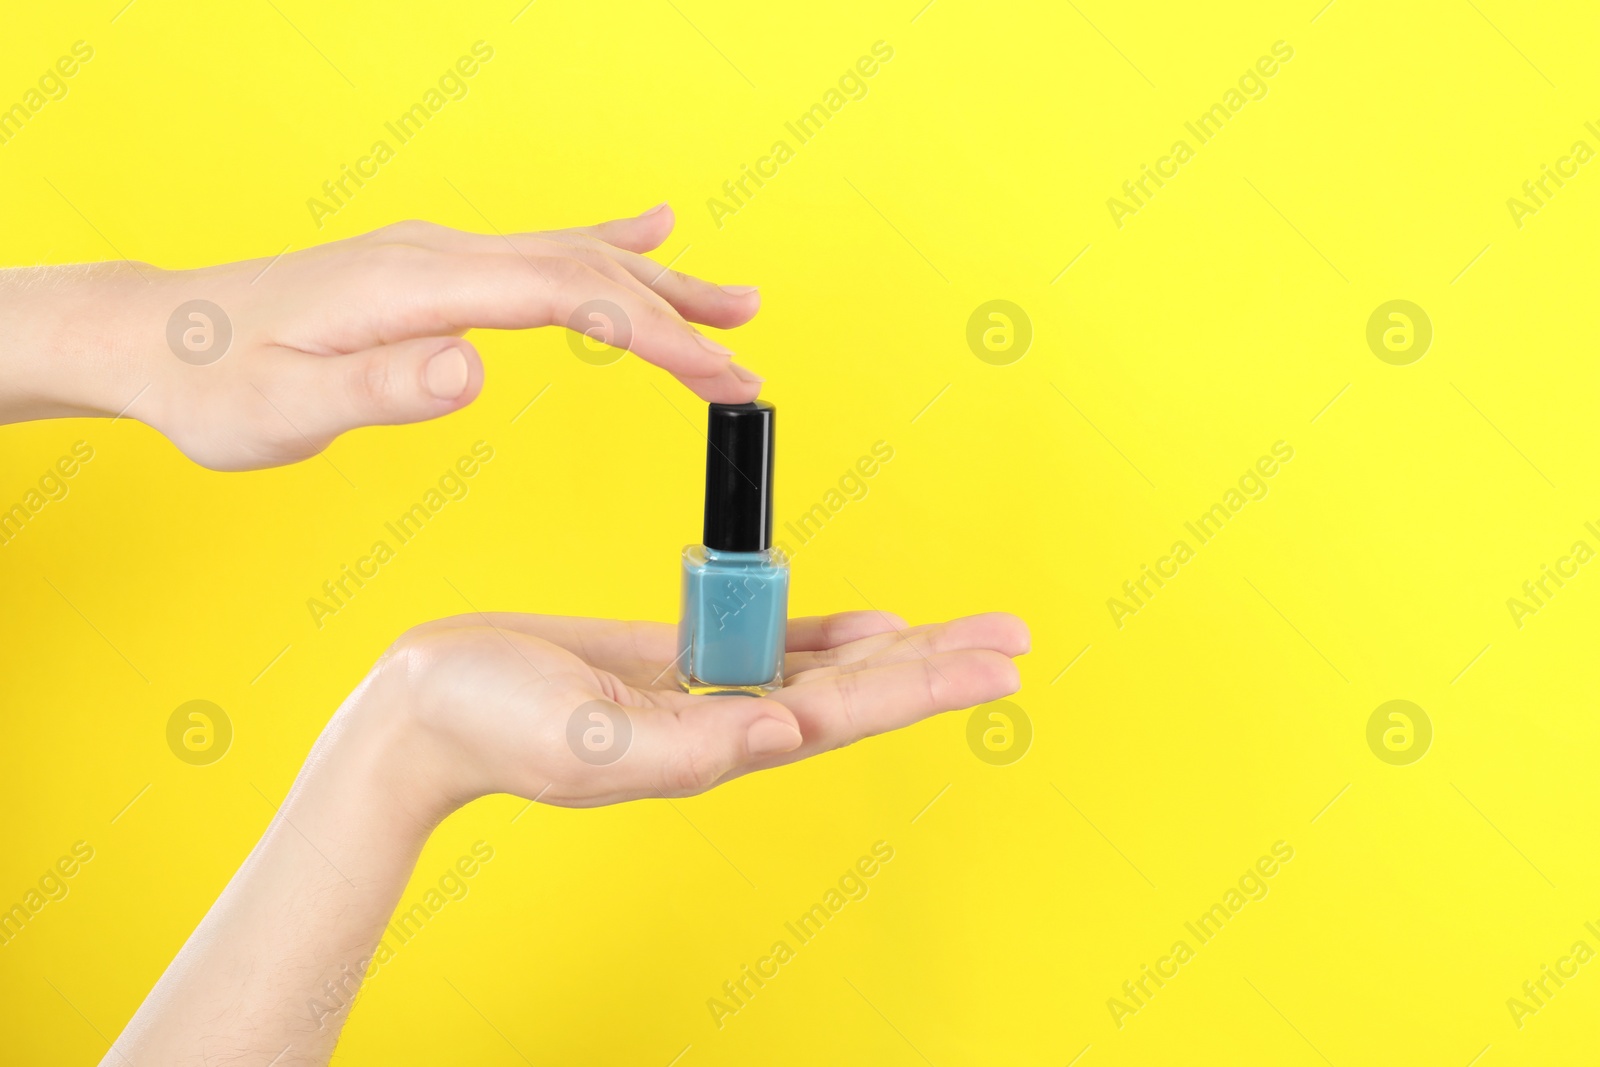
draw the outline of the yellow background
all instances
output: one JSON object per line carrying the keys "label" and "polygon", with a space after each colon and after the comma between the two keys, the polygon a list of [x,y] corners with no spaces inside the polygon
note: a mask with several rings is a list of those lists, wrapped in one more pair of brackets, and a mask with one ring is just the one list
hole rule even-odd
{"label": "yellow background", "polygon": [[[778,522],[806,512],[879,439],[896,455],[794,560],[795,614],[879,606],[921,621],[994,608],[1025,615],[1035,635],[1018,697],[1036,732],[1025,758],[996,768],[968,750],[964,712],[695,799],[572,813],[491,797],[449,819],[424,853],[407,904],[479,839],[496,857],[363,992],[336,1063],[1023,1064],[1553,1064],[1594,1047],[1600,965],[1592,962],[1519,1030],[1505,1003],[1600,921],[1593,773],[1600,565],[1589,565],[1519,630],[1505,603],[1597,521],[1593,270],[1600,178],[1592,162],[1519,230],[1505,202],[1600,120],[1594,16],[1583,6],[1475,2],[1006,5],[955,0],[767,5],[697,1],[374,4],[104,2],[9,7],[0,39],[0,102],[10,103],[78,39],[94,57],[0,155],[6,264],[135,258],[174,268],[273,254],[411,217],[506,232],[598,221],[670,199],[682,220],[660,257],[718,282],[762,284],[764,312],[731,339],[783,412]],[[0,900],[9,905],[79,839],[96,855],[0,956],[0,1060],[95,1062],[264,829],[325,720],[386,644],[408,624],[479,608],[671,619],[680,546],[699,537],[702,407],[641,362],[587,366],[555,331],[476,335],[489,369],[482,399],[437,424],[348,434],[322,459],[252,475],[207,473],[129,419],[4,429],[0,499],[7,507],[80,438],[96,456],[0,556],[5,591]],[[470,487],[320,632],[304,602],[479,439],[496,450]],[[705,1004],[880,839],[896,855],[828,928],[719,1031]],[[319,232],[305,203],[480,39],[495,58]],[[1119,1030],[1106,1004],[1280,839],[1296,852],[1254,901]],[[1120,630],[1105,604],[1280,439],[1296,457]],[[1105,205],[1280,39],[1295,52],[1240,114],[1119,230]],[[704,205],[880,39],[895,58],[720,229]],[[1368,716],[1390,698],[1417,702],[1434,724],[1432,750],[1409,767],[1381,763],[1365,742]],[[236,738],[216,765],[186,766],[165,745],[166,717],[197,697],[225,708]],[[1436,336],[1419,363],[1390,367],[1366,346],[1367,317],[1391,298],[1423,306]],[[1026,308],[1036,337],[1020,362],[993,367],[967,348],[967,317],[990,298]]]}

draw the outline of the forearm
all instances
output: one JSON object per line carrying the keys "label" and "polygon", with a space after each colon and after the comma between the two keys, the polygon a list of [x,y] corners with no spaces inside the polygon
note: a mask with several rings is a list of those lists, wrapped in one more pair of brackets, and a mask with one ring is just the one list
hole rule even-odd
{"label": "forearm", "polygon": [[102,1061],[107,1065],[273,1064],[277,1067],[327,1063],[378,941],[397,903],[436,816],[396,791],[409,778],[397,723],[379,720],[388,709],[361,705],[360,690],[318,742],[299,778],[256,847]]}
{"label": "forearm", "polygon": [[149,266],[124,263],[0,269],[0,423],[67,417],[113,417],[120,413],[150,379],[140,368],[151,336],[159,340],[160,323],[145,322],[155,313],[141,310],[140,292],[156,285],[163,273]]}

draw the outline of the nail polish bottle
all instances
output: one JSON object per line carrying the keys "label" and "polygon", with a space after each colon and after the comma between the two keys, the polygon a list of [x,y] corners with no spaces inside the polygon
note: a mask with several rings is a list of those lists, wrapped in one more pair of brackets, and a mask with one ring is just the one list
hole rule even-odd
{"label": "nail polish bottle", "polygon": [[677,675],[683,690],[699,695],[730,694],[761,695],[781,687],[786,634],[789,575],[787,556],[772,544],[773,482],[775,447],[775,408],[768,402],[709,406],[703,543],[686,547],[682,554],[682,607],[678,639]]}

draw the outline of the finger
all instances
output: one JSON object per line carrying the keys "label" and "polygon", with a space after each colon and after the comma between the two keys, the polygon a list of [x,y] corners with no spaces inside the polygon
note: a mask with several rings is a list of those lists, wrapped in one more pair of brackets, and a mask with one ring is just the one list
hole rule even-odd
{"label": "finger", "polygon": [[[603,250],[608,247],[596,241],[565,236],[556,238],[543,234],[486,235],[417,223],[423,229],[399,231],[418,234],[410,240],[420,254],[430,251],[449,257],[487,256],[502,264],[507,257],[515,257],[543,281],[550,284],[549,260],[566,257],[577,260],[602,277],[634,293],[644,302],[654,306],[683,322],[682,318],[665,298],[640,280]],[[571,273],[570,268],[556,267],[556,274]],[[409,265],[418,266],[419,257],[413,256]],[[576,271],[580,280],[588,276]]]}
{"label": "finger", "polygon": [[747,323],[760,309],[760,297],[756,287],[743,285],[721,286],[670,268],[638,254],[628,245],[607,240],[607,233],[625,237],[659,228],[653,217],[642,217],[598,226],[543,232],[503,234],[482,234],[421,222],[398,223],[372,235],[384,242],[402,242],[438,251],[466,254],[495,254],[514,253],[531,259],[554,254],[571,254],[644,295],[656,294],[686,320],[726,329]]}
{"label": "finger", "polygon": [[574,233],[585,234],[621,249],[636,253],[649,252],[660,246],[675,227],[675,215],[668,203],[662,203],[632,218],[616,219],[590,226],[551,231],[551,233]]}
{"label": "finger", "polygon": [[731,363],[719,373],[710,377],[692,377],[678,376],[679,382],[708,403],[739,404],[751,402],[759,396],[761,384],[765,379],[736,363]]}
{"label": "finger", "polygon": [[1013,657],[1025,654],[1030,648],[1030,634],[1022,620],[1008,613],[984,613],[935,624],[930,624],[865,638],[791,659],[786,664],[786,676],[796,679],[807,672],[825,673],[858,670],[891,663],[905,662],[943,652],[982,648],[994,650]]}
{"label": "finger", "polygon": [[723,329],[735,328],[750,321],[759,310],[761,301],[757,287],[745,285],[718,285],[660,264],[653,260],[599,241],[586,234],[573,232],[528,236],[554,241],[578,251],[604,256],[664,299],[686,320]]}
{"label": "finger", "polygon": [[[292,353],[288,397],[275,403],[298,431],[312,439],[329,439],[356,427],[412,423],[442,416],[468,405],[481,391],[484,375],[481,359],[473,345],[457,336],[411,338],[346,355],[320,356]],[[303,417],[295,418],[285,404]]]}
{"label": "finger", "polygon": [[660,246],[675,227],[675,214],[665,202],[634,217],[610,220],[595,225],[526,233],[482,235],[423,220],[410,220],[393,223],[352,240],[376,244],[406,243],[443,250],[460,249],[463,239],[476,239],[478,249],[487,241],[505,242],[512,239],[532,239],[564,234],[582,234],[634,253],[649,252]]}
{"label": "finger", "polygon": [[476,254],[416,250],[387,281],[400,331],[433,336],[479,328],[494,330],[529,330],[538,326],[575,325],[593,338],[637,355],[678,378],[714,378],[726,370],[734,354],[689,326],[658,296],[642,294],[571,256],[522,256],[512,253]]}
{"label": "finger", "polygon": [[932,655],[857,672],[842,672],[788,686],[770,698],[791,708],[807,740],[797,756],[839,747],[865,737],[903,728],[934,714],[976,706],[1017,692],[1021,678],[1011,657],[991,649],[969,649]]}
{"label": "finger", "polygon": [[787,625],[786,646],[790,654],[826,649],[868,637],[905,628],[906,622],[899,616],[873,610],[837,613],[826,616],[803,617],[789,620]]}
{"label": "finger", "polygon": [[[531,243],[517,250],[531,263],[538,254],[572,256],[600,276],[633,293],[647,306],[664,313],[665,319],[676,323],[703,347],[730,358],[730,363],[700,385],[717,392],[716,403],[741,403],[756,396],[745,387],[764,381],[732,361],[733,353],[689,325],[690,320],[724,328],[745,325],[761,307],[754,286],[734,286],[730,291],[639,257],[588,238],[565,238],[582,242],[575,246],[535,233],[527,236]],[[597,326],[617,326],[590,307],[579,315],[579,323],[568,318],[567,327],[585,334]],[[745,386],[734,386],[737,400],[725,400],[726,387],[735,378]],[[686,385],[696,390],[695,382],[680,374]]]}

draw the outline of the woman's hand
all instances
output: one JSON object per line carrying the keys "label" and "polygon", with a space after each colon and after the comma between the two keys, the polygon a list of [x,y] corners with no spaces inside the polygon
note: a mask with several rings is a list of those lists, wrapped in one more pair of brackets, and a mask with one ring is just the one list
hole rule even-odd
{"label": "woman's hand", "polygon": [[1012,614],[992,613],[910,628],[898,618],[871,610],[789,621],[784,687],[765,698],[689,696],[678,689],[674,673],[675,629],[667,624],[512,614],[475,614],[426,623],[399,639],[340,714],[349,718],[348,729],[377,731],[394,739],[402,753],[396,783],[415,818],[430,824],[478,796],[501,791],[564,806],[591,806],[648,797],[696,794],[739,775],[795,761],[917,722],[936,713],[978,705],[1014,693],[1020,683],[1012,658],[1029,651],[1028,628]]}
{"label": "woman's hand", "polygon": [[0,271],[0,325],[11,349],[0,363],[0,422],[79,415],[124,415],[151,424],[200,465],[223,470],[267,468],[308,458],[350,428],[433,419],[468,405],[482,389],[485,369],[474,347],[460,338],[470,327],[516,329],[564,324],[662,367],[708,402],[739,403],[755,399],[761,379],[733,362],[731,352],[689,323],[732,329],[752,319],[760,304],[754,287],[716,285],[670,270],[641,255],[661,245],[674,226],[673,213],[664,205],[639,216],[576,229],[505,235],[476,235],[425,222],[402,222],[362,236],[284,255],[195,270],[167,271],[136,263]]}
{"label": "woman's hand", "polygon": [[765,699],[687,696],[673,686],[674,630],[666,625],[509,614],[470,615],[426,624],[402,637],[332,718],[264,836],[103,1059],[110,1065],[199,1063],[223,1048],[236,1062],[327,1064],[361,982],[384,957],[379,943],[431,829],[450,812],[480,795],[500,791],[573,807],[700,792],[737,775],[795,760],[1016,691],[1019,678],[1010,658],[1028,651],[1028,631],[1014,615],[987,614],[916,628],[876,611],[790,621],[785,687]]}

